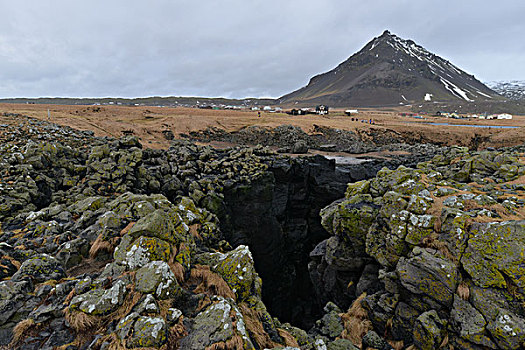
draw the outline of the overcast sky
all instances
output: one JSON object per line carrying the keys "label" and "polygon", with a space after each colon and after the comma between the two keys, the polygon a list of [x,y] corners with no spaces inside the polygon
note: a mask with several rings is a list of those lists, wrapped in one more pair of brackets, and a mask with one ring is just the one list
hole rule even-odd
{"label": "overcast sky", "polygon": [[320,1],[300,0],[170,0],[83,0],[0,0],[0,97],[32,97],[51,96],[74,97],[133,97],[159,95],[227,97],[277,97],[306,85],[312,76],[332,69],[386,29],[403,38],[413,40],[427,49],[445,58],[483,81],[525,79],[525,0],[482,1],[478,0],[329,0]]}

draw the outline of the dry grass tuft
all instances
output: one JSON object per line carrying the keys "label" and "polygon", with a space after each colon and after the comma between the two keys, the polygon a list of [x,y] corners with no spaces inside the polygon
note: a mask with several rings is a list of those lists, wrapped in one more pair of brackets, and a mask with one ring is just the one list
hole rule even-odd
{"label": "dry grass tuft", "polygon": [[70,327],[74,329],[77,333],[82,333],[87,331],[96,329],[100,324],[100,320],[98,317],[89,315],[83,312],[71,310],[67,307],[64,312],[66,319],[70,325]]}
{"label": "dry grass tuft", "polygon": [[12,265],[16,267],[17,271],[21,266],[21,263],[9,256],[5,255],[0,258],[5,259],[11,262]]}
{"label": "dry grass tuft", "polygon": [[23,337],[28,335],[27,333],[32,329],[36,327],[36,324],[33,319],[26,319],[21,321],[14,327],[13,332],[13,338],[9,346],[14,349],[18,343],[23,339]]}
{"label": "dry grass tuft", "polygon": [[417,347],[416,349],[415,344],[414,346],[413,344],[409,346],[405,349],[408,350],[417,350]]}
{"label": "dry grass tuft", "polygon": [[123,302],[123,304],[110,316],[114,319],[120,319],[124,317],[130,313],[132,309],[138,302],[141,298],[142,297],[142,293],[134,291],[135,290],[130,290],[130,291],[126,296]]}
{"label": "dry grass tuft", "polygon": [[130,229],[134,226],[135,222],[130,222],[125,228],[121,230],[120,235],[121,236],[123,236],[130,231]]}
{"label": "dry grass tuft", "polygon": [[402,340],[398,341],[390,340],[388,342],[393,349],[396,350],[402,350],[404,346],[404,341]]}
{"label": "dry grass tuft", "polygon": [[457,257],[452,254],[449,249],[446,243],[433,236],[429,236],[431,237],[426,237],[422,240],[421,245],[422,247],[434,249],[438,251],[445,257],[453,262],[457,263]]}
{"label": "dry grass tuft", "polygon": [[213,344],[212,345],[205,348],[205,350],[244,350],[244,342],[241,336],[237,335],[236,335],[231,338],[225,342],[221,342]]}
{"label": "dry grass tuft", "polygon": [[169,262],[168,265],[169,265],[171,269],[180,285],[181,284],[184,282],[184,267],[178,262]]}
{"label": "dry grass tuft", "polygon": [[189,229],[191,236],[198,240],[202,240],[202,238],[200,234],[199,235],[199,230],[201,226],[198,224],[194,224],[190,226]]}
{"label": "dry grass tuft", "polygon": [[197,265],[191,270],[191,276],[190,278],[201,282],[196,288],[194,292],[197,293],[207,293],[213,295],[218,295],[223,297],[228,298],[236,299],[235,295],[223,278],[210,270],[209,266]]}
{"label": "dry grass tuft", "polygon": [[75,295],[76,294],[76,290],[74,287],[66,297],[63,303],[63,305],[68,305],[69,303]]}
{"label": "dry grass tuft", "polygon": [[127,350],[127,348],[117,336],[114,332],[108,336],[101,339],[109,343],[108,347],[106,348],[109,350]]}
{"label": "dry grass tuft", "polygon": [[284,341],[284,345],[288,347],[294,347],[299,348],[299,345],[296,339],[289,333],[285,330],[281,329],[278,329],[279,334]]}
{"label": "dry grass tuft", "polygon": [[270,337],[265,330],[260,320],[259,313],[255,310],[251,309],[249,306],[242,302],[239,306],[241,312],[244,317],[246,327],[250,333],[251,338],[255,341],[260,348],[272,348],[279,345],[273,342]]}
{"label": "dry grass tuft", "polygon": [[100,234],[91,246],[89,253],[89,257],[92,259],[99,255],[99,253],[104,252],[111,254],[113,253],[114,248],[112,243],[103,239],[101,234]]}
{"label": "dry grass tuft", "polygon": [[363,336],[369,331],[373,329],[372,323],[368,318],[368,314],[361,304],[361,303],[366,296],[366,293],[362,293],[353,303],[347,312],[340,315],[343,321],[344,325],[344,329],[341,335],[342,338],[347,339],[351,341],[359,347],[361,347],[362,343],[361,341]]}
{"label": "dry grass tuft", "polygon": [[179,340],[188,335],[188,333],[183,324],[183,317],[181,317],[178,322],[178,323],[171,327],[170,328],[168,334],[168,340],[166,344],[160,349],[162,350],[172,350],[179,349]]}
{"label": "dry grass tuft", "polygon": [[447,333],[444,338],[439,347],[440,349],[444,348],[448,345],[449,341],[449,337]]}
{"label": "dry grass tuft", "polygon": [[210,298],[206,293],[203,298],[199,300],[196,310],[197,313],[208,307],[208,306],[212,304],[212,302]]}
{"label": "dry grass tuft", "polygon": [[470,290],[468,285],[463,281],[458,285],[456,292],[460,298],[466,301],[468,301],[468,300],[470,296]]}

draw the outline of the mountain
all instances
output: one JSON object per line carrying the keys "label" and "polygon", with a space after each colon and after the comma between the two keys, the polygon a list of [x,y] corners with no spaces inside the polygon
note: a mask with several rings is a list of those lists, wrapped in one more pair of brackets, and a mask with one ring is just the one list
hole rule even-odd
{"label": "mountain", "polygon": [[525,81],[514,80],[512,81],[496,81],[488,82],[487,85],[492,89],[502,95],[512,100],[518,100],[525,99]]}
{"label": "mountain", "polygon": [[332,107],[365,106],[389,106],[427,102],[452,102],[456,101],[471,102],[484,100],[501,99],[499,95],[474,77],[455,66],[448,61],[428,51],[411,40],[405,40],[385,30],[382,35],[369,42],[364,48],[330,71],[313,77],[307,86],[279,98],[280,103],[299,105],[326,104]]}

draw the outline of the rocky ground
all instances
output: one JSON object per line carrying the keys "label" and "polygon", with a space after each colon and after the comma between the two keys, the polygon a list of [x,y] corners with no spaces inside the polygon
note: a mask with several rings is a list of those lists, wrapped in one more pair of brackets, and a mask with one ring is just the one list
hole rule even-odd
{"label": "rocky ground", "polygon": [[[264,147],[236,147],[220,150],[186,141],[173,141],[167,150],[143,149],[136,137],[106,138],[16,114],[3,115],[0,131],[0,345],[7,349],[114,349],[137,348],[184,349],[353,349],[358,347],[379,349],[490,348],[520,348],[525,340],[525,318],[522,269],[524,265],[525,147],[478,152],[456,147],[414,146],[409,151],[420,153],[341,167],[320,156],[291,158]],[[375,149],[389,146],[375,141]]]}

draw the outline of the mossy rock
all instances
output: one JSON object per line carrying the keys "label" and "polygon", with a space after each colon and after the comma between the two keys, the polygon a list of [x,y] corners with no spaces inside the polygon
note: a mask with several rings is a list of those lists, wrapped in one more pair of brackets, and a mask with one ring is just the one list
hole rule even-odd
{"label": "mossy rock", "polygon": [[353,183],[349,183],[345,192],[345,197],[348,198],[352,197],[359,194],[368,194],[370,189],[370,180],[364,180]]}
{"label": "mossy rock", "polygon": [[124,281],[118,281],[109,289],[105,290],[100,288],[92,290],[80,295],[74,297],[68,306],[72,309],[77,309],[85,313],[93,315],[106,315],[118,309],[123,302],[127,291]]}
{"label": "mossy rock", "polygon": [[512,313],[507,310],[501,309],[496,318],[487,324],[487,329],[491,334],[493,338],[499,347],[505,349],[523,349],[523,345],[525,341],[525,320]]}
{"label": "mossy rock", "polygon": [[207,348],[214,344],[227,341],[235,336],[240,337],[243,343],[243,349],[250,350],[255,349],[248,335],[243,316],[239,310],[229,301],[220,297],[213,297],[213,303],[193,318],[188,330],[189,335],[180,340],[180,348],[188,350],[199,350]]}
{"label": "mossy rock", "polygon": [[379,212],[379,208],[376,204],[372,203],[370,195],[358,195],[338,204],[338,209],[335,214],[333,220],[333,232],[337,235],[350,242],[354,245],[354,250],[359,251],[364,253],[365,247],[366,236],[375,220]]}
{"label": "mossy rock", "polygon": [[408,203],[404,196],[397,192],[393,191],[389,191],[384,194],[381,203],[381,208],[379,212],[382,217],[388,220],[395,214],[407,209]]}
{"label": "mossy rock", "polygon": [[450,314],[454,329],[457,329],[461,338],[472,343],[488,348],[496,349],[496,346],[488,336],[487,336],[485,327],[488,324],[482,314],[472,306],[469,302],[462,299],[457,295],[454,296],[453,308]]}
{"label": "mossy rock", "polygon": [[46,254],[41,254],[24,261],[16,273],[12,277],[12,281],[19,281],[28,277],[32,279],[33,281],[38,283],[50,280],[59,280],[67,275],[66,274],[60,262],[55,258]]}
{"label": "mossy rock", "polygon": [[97,196],[92,197],[88,197],[82,200],[76,202],[68,208],[68,212],[69,211],[73,213],[82,214],[88,210],[95,211],[103,207],[107,200],[105,197]]}
{"label": "mossy rock", "polygon": [[[406,194],[416,193],[425,188],[423,187],[418,190],[411,185],[414,184],[418,184],[414,181],[419,180],[420,176],[412,169],[400,165],[396,170],[391,170],[387,168],[380,169],[375,178],[371,180],[369,193],[375,196],[383,196],[387,191],[396,189],[396,191]],[[399,185],[404,184],[400,191]],[[412,180],[411,181],[407,183],[408,180]]]}
{"label": "mossy rock", "polygon": [[419,349],[424,350],[433,350],[439,348],[446,333],[446,321],[441,320],[435,310],[431,310],[420,315],[417,319],[415,323],[413,334],[414,345]]}
{"label": "mossy rock", "polygon": [[152,261],[160,260],[161,261],[168,261],[173,253],[171,246],[168,242],[156,237],[148,237],[142,236],[135,240],[134,241],[132,235],[125,235],[118,246],[115,250],[114,255],[115,262],[126,266],[127,268],[132,270],[142,266]]}
{"label": "mossy rock", "polygon": [[142,236],[155,237],[162,239],[173,244],[177,244],[187,239],[187,237],[182,236],[174,229],[180,224],[181,220],[180,216],[174,211],[167,212],[159,209],[138,220],[129,232],[129,235],[133,237],[138,237]]}
{"label": "mossy rock", "polygon": [[525,276],[522,271],[525,264],[525,257],[523,247],[523,242],[525,242],[525,221],[507,221],[509,222],[482,224],[473,224],[469,235],[468,244],[461,259],[462,266],[469,274],[476,285],[482,287],[487,287],[508,288],[506,277],[523,293],[525,286]]}
{"label": "mossy rock", "polygon": [[136,290],[145,293],[154,293],[159,298],[163,299],[176,297],[181,293],[181,289],[175,276],[166,262],[162,261],[152,261],[137,270],[135,277],[135,286]]}
{"label": "mossy rock", "polygon": [[413,245],[417,245],[421,244],[426,237],[431,237],[434,232],[434,225],[437,220],[436,216],[430,215],[417,215],[411,214],[408,221],[407,229],[407,233],[405,237],[405,241]]}
{"label": "mossy rock", "polygon": [[167,325],[164,319],[160,317],[154,317],[140,316],[135,322],[133,326],[133,333],[127,344],[133,348],[143,348],[141,347],[159,348],[167,342],[167,334],[168,332]]}
{"label": "mossy rock", "polygon": [[433,199],[427,197],[423,197],[418,195],[411,195],[410,200],[406,209],[411,212],[415,214],[422,215],[424,214],[431,208]]}
{"label": "mossy rock", "polygon": [[454,263],[429,250],[415,247],[409,258],[401,258],[398,263],[396,269],[399,279],[402,285],[411,292],[417,295],[427,296],[445,306],[450,306],[453,301],[453,296],[457,286],[458,270]]}
{"label": "mossy rock", "polygon": [[213,267],[214,270],[221,275],[236,295],[239,301],[245,300],[252,295],[261,296],[261,281],[255,270],[253,258],[251,253],[248,247],[242,245],[231,251],[225,254],[219,253],[213,253],[212,255],[217,262]]}

